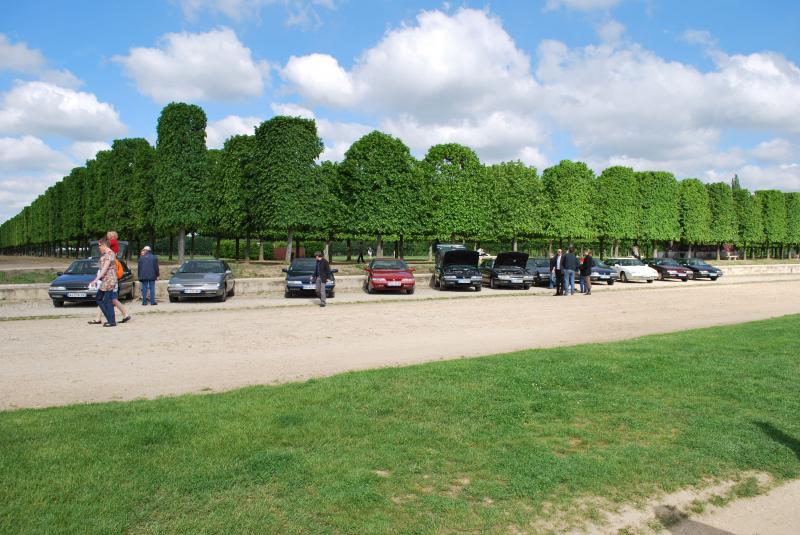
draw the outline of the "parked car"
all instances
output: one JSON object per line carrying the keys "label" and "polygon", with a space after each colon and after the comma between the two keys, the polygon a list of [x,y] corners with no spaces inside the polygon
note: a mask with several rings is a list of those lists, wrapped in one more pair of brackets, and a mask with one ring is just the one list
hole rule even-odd
{"label": "parked car", "polygon": [[482,277],[482,284],[494,289],[499,287],[518,288],[528,289],[534,283],[534,275],[529,272],[526,268],[529,254],[521,252],[507,252],[500,253],[493,259],[487,259],[482,262],[479,267]]}
{"label": "parked car", "polygon": [[698,258],[685,258],[678,260],[678,263],[683,266],[692,271],[694,279],[705,278],[715,281],[724,274],[722,270],[713,266]]}
{"label": "parked car", "polygon": [[592,258],[591,279],[592,283],[599,282],[605,282],[608,286],[612,285],[617,281],[619,277],[618,273],[603,261],[597,258]]}
{"label": "parked car", "polygon": [[692,270],[686,267],[681,265],[675,260],[671,258],[652,258],[644,260],[646,264],[658,272],[658,276],[659,280],[663,280],[672,278],[679,279],[684,282],[693,276]]}
{"label": "parked car", "polygon": [[549,259],[538,257],[536,258],[529,258],[526,263],[526,270],[533,275],[533,285],[549,285],[550,275],[550,270]]}
{"label": "parked car", "polygon": [[373,259],[365,269],[367,276],[365,282],[365,288],[370,294],[380,290],[397,290],[409,294],[413,294],[415,290],[415,279],[413,273],[416,269],[408,266],[405,260],[388,258],[390,259]]}
{"label": "parked car", "polygon": [[[281,269],[286,274],[285,283],[285,297],[293,297],[310,293],[315,294],[316,290],[316,286],[313,279],[316,263],[316,259],[312,257],[310,258],[296,258],[291,262],[290,267]],[[326,296],[331,298],[335,297],[335,278],[333,274],[339,271],[332,267],[330,277],[326,284]]]}
{"label": "parked car", "polygon": [[[73,261],[64,272],[57,272],[57,277],[51,284],[48,290],[49,295],[55,307],[62,307],[65,302],[94,302],[96,297],[96,289],[89,289],[88,284],[94,280],[99,269],[99,258],[92,258]],[[123,276],[119,281],[119,299],[124,300],[129,300],[134,298],[135,284],[133,276],[124,260],[119,260],[123,268]]]}
{"label": "parked car", "polygon": [[439,243],[434,246],[433,253],[436,255],[454,249],[465,250],[467,249],[466,245],[459,243]]}
{"label": "parked car", "polygon": [[220,260],[187,260],[176,270],[171,272],[173,276],[169,279],[167,287],[170,302],[177,302],[182,298],[214,298],[223,303],[227,298],[235,295],[235,280],[228,263]]}
{"label": "parked car", "polygon": [[434,287],[441,290],[449,288],[473,288],[479,292],[482,287],[482,277],[478,268],[479,252],[461,249],[452,249],[438,252],[436,258],[436,263],[432,281]]}
{"label": "parked car", "polygon": [[621,282],[644,281],[651,283],[658,277],[658,273],[653,269],[647,266],[637,258],[631,257],[623,258],[610,258],[606,260],[607,264],[618,273]]}

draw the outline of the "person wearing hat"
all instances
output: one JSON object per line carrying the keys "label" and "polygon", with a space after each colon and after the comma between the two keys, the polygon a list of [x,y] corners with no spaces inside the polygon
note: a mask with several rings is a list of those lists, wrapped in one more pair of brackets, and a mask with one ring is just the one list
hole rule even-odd
{"label": "person wearing hat", "polygon": [[316,291],[320,301],[320,307],[326,307],[326,284],[330,277],[330,267],[329,262],[325,259],[320,251],[316,251],[314,254],[316,261],[314,275],[314,281],[316,285]]}
{"label": "person wearing hat", "polygon": [[150,246],[145,246],[142,250],[139,256],[138,263],[137,275],[140,282],[142,297],[142,305],[148,305],[148,295],[149,295],[149,305],[157,305],[155,294],[156,290],[156,281],[160,275],[159,266],[157,257],[153,254]]}

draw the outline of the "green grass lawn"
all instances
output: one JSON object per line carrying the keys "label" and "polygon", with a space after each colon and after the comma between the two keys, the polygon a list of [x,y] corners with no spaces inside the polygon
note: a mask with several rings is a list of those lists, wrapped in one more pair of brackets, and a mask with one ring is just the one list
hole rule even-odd
{"label": "green grass lawn", "polygon": [[0,271],[0,284],[20,284],[43,283],[51,283],[56,277],[56,270],[44,269],[41,270]]}
{"label": "green grass lawn", "polygon": [[0,413],[0,531],[7,533],[451,533],[509,533],[509,525],[525,530],[551,508],[565,508],[574,500],[597,495],[618,504],[699,483],[706,478],[725,479],[747,470],[767,471],[779,479],[800,475],[800,315],[766,321],[644,338],[624,342],[541,350],[349,374],[282,386],[245,388],[231,393]]}

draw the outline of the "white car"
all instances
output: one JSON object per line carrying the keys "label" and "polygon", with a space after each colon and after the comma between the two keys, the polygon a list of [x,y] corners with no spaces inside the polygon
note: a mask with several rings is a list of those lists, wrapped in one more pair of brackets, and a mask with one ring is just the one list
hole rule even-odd
{"label": "white car", "polygon": [[606,259],[607,264],[618,273],[621,282],[644,281],[651,284],[658,276],[658,272],[646,265],[636,258],[630,257],[625,258],[616,258]]}

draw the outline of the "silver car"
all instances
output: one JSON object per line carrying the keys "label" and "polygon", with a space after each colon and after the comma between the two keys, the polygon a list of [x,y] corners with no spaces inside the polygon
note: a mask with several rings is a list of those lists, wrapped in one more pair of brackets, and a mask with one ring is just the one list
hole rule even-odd
{"label": "silver car", "polygon": [[188,260],[174,272],[168,283],[168,293],[170,302],[177,302],[182,298],[215,298],[223,303],[229,296],[235,296],[235,282],[232,271],[226,262],[219,260]]}

